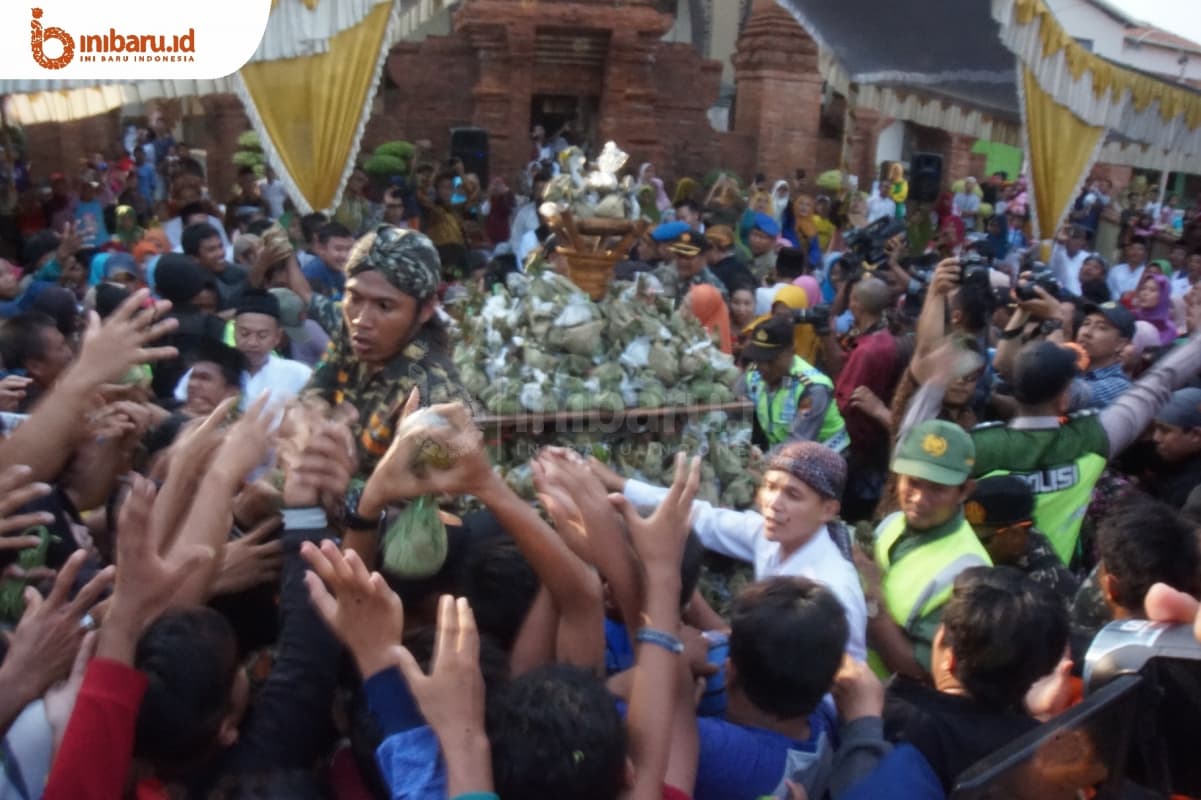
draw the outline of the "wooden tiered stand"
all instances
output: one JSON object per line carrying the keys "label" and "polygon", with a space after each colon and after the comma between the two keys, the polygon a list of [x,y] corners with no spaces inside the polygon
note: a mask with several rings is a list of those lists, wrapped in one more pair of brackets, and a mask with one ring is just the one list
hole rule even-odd
{"label": "wooden tiered stand", "polygon": [[591,217],[578,219],[568,209],[547,221],[561,241],[558,251],[567,259],[569,279],[596,301],[603,298],[612,280],[616,264],[625,257],[633,243],[644,233],[649,224],[644,220],[637,221]]}

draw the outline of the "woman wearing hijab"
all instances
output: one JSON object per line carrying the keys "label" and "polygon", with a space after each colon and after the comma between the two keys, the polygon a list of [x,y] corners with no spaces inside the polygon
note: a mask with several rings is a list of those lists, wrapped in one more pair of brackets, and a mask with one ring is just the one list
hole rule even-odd
{"label": "woman wearing hijab", "polygon": [[732,354],[732,347],[728,308],[719,291],[713,286],[706,284],[697,284],[690,289],[686,297],[684,306],[701,324],[710,335],[716,334],[718,346],[723,353]]}
{"label": "woman wearing hijab", "polygon": [[121,205],[116,208],[115,215],[115,232],[113,238],[120,243],[126,251],[131,251],[136,244],[141,241],[145,232],[138,224],[136,210],[131,205]]}
{"label": "woman wearing hijab", "polygon": [[1150,272],[1142,276],[1133,298],[1133,310],[1137,319],[1151,323],[1158,331],[1161,345],[1166,346],[1174,342],[1179,335],[1177,327],[1172,321],[1172,312],[1170,284],[1167,278],[1161,274]]}
{"label": "woman wearing hijab", "polygon": [[783,236],[795,247],[806,252],[810,265],[822,264],[822,253],[815,219],[813,198],[806,194],[798,194],[786,212],[782,229]]}
{"label": "woman wearing hijab", "polygon": [[[772,306],[772,314],[792,316],[794,311],[808,308],[810,304],[808,293],[798,285],[784,285],[777,290]],[[794,325],[794,353],[811,365],[815,365],[819,347],[819,338],[813,325]]]}
{"label": "woman wearing hijab", "polygon": [[784,180],[778,180],[773,187],[771,194],[772,205],[772,209],[771,213],[777,224],[781,224],[786,211],[790,205],[790,189],[788,181]]}
{"label": "woman wearing hijab", "polygon": [[[654,217],[657,221],[661,214],[672,208],[672,204],[665,191],[662,179],[657,176],[653,164],[646,162],[640,166],[637,184],[644,189],[649,188],[651,192],[651,199],[656,212]],[[649,214],[649,209],[644,205],[642,209],[644,214]],[[640,202],[642,197],[640,193]]]}

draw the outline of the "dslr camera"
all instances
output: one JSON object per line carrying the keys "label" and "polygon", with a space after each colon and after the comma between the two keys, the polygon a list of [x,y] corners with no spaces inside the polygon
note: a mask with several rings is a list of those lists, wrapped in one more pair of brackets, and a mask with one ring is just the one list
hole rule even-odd
{"label": "dslr camera", "polygon": [[1031,271],[1028,278],[1020,279],[1015,290],[1016,295],[1019,301],[1025,301],[1037,299],[1035,287],[1040,288],[1056,299],[1066,299],[1063,286],[1056,278],[1053,272],[1045,266],[1039,266]]}
{"label": "dslr camera", "polygon": [[878,266],[889,260],[885,248],[886,243],[898,235],[905,234],[907,229],[904,221],[886,217],[883,217],[863,227],[848,232],[844,238],[847,250],[871,268]]}

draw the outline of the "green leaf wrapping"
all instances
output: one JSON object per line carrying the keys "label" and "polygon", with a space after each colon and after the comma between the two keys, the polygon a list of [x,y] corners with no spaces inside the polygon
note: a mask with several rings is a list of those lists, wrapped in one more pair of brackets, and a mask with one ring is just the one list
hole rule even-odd
{"label": "green leaf wrapping", "polygon": [[408,505],[389,526],[383,537],[383,559],[385,567],[390,573],[402,578],[425,578],[437,573],[445,562],[448,548],[446,528],[439,515],[437,503],[433,497],[423,496]]}

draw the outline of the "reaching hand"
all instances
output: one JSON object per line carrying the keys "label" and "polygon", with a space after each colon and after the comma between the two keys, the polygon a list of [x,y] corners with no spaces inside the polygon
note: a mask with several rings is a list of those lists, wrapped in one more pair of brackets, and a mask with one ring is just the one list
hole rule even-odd
{"label": "reaching hand", "polygon": [[700,457],[693,457],[690,463],[683,452],[676,456],[675,478],[667,496],[649,518],[643,519],[623,495],[612,495],[610,500],[625,519],[631,542],[648,571],[654,566],[678,573],[682,559],[685,542],[690,531],[692,506],[700,481]]}
{"label": "reaching hand", "polygon": [[227,543],[222,550],[221,561],[212,589],[212,595],[234,594],[261,584],[274,582],[278,579],[283,561],[282,544],[276,536],[280,523],[279,518],[273,517],[266,520],[244,535]]}
{"label": "reaching hand", "polygon": [[300,450],[291,457],[285,471],[283,498],[285,507],[294,508],[314,506],[320,503],[331,506],[341,501],[353,476],[357,470],[357,452],[351,430],[344,422],[321,420],[314,425]]}
{"label": "reaching hand", "polygon": [[7,679],[3,682],[8,691],[24,691],[30,700],[42,695],[51,685],[66,678],[87,629],[81,624],[84,616],[112,581],[114,572],[111,566],[98,573],[70,600],[68,596],[87,557],[84,551],[76,551],[63,565],[49,594],[45,599],[33,588],[25,588],[25,611],[12,636],[0,674]]}
{"label": "reaching hand", "polygon": [[586,462],[590,470],[601,483],[607,492],[621,492],[625,490],[626,479],[611,468],[594,457],[589,457]]}
{"label": "reaching hand", "polygon": [[147,347],[149,343],[161,338],[178,327],[178,321],[172,318],[158,319],[172,307],[169,301],[160,301],[146,307],[141,307],[150,296],[148,290],[142,289],[129,296],[102,324],[96,312],[91,312],[79,357],[73,366],[74,375],[88,387],[95,387],[118,379],[135,365],[176,357],[179,352],[173,347]]}
{"label": "reaching hand", "polygon": [[480,639],[472,610],[466,599],[443,595],[439,599],[436,639],[428,676],[424,673],[411,653],[403,647],[393,647],[393,653],[400,669],[426,721],[437,735],[444,752],[461,752],[465,744],[484,733],[484,683],[479,664]]}
{"label": "reaching hand", "polygon": [[215,456],[210,471],[217,470],[238,487],[252,470],[264,463],[273,440],[272,431],[275,420],[275,410],[268,407],[269,393],[264,392],[225,433],[224,439]]}
{"label": "reaching hand", "polygon": [[880,717],[883,712],[885,690],[882,684],[869,667],[864,663],[844,654],[842,665],[837,673],[831,690],[841,719],[846,722],[865,717]]}
{"label": "reaching hand", "polygon": [[98,635],[94,630],[85,635],[76,655],[67,679],[49,688],[43,696],[46,718],[53,732],[56,751],[63,738],[87,669],[88,664],[95,654],[98,640]]}
{"label": "reaching hand", "polygon": [[[364,516],[374,516],[388,504],[397,500],[425,495],[450,494],[473,494],[483,489],[494,476],[483,446],[482,434],[472,421],[470,410],[459,402],[433,406],[426,410],[442,417],[447,424],[399,426],[388,449],[364,487],[359,513]],[[442,451],[450,455],[450,465],[415,471],[414,465],[423,451]],[[406,411],[411,410],[419,399],[415,389],[405,405]]]}
{"label": "reaching hand", "polygon": [[1191,622],[1194,626],[1194,636],[1201,643],[1201,605],[1196,598],[1172,588],[1165,584],[1157,583],[1152,586],[1145,597],[1145,609],[1148,619],[1158,622],[1187,624]]}
{"label": "reaching hand", "polygon": [[166,556],[160,552],[164,531],[155,529],[151,522],[157,491],[153,482],[134,474],[130,480],[130,489],[119,514],[116,541],[118,570],[98,649],[99,656],[131,664],[135,644],[143,629],[169,607],[171,598],[186,576],[207,566],[217,556],[213,548],[199,545],[175,548]]}
{"label": "reaching hand", "polygon": [[314,606],[329,628],[351,652],[364,680],[396,663],[392,648],[400,643],[404,628],[404,613],[401,601],[378,572],[369,572],[355,551],[340,552],[332,542],[326,540],[319,547],[307,542],[302,545],[301,554],[313,569],[304,576]]}
{"label": "reaching hand", "polygon": [[48,484],[31,482],[32,469],[24,465],[16,465],[0,472],[0,551],[19,550],[36,546],[40,543],[40,536],[17,535],[36,525],[47,525],[53,522],[54,516],[47,512],[35,512],[9,517],[17,509],[36,499],[47,495],[52,490]]}
{"label": "reaching hand", "polygon": [[0,381],[0,411],[15,412],[25,398],[28,385],[32,382],[31,378],[18,375],[8,375]]}
{"label": "reaching hand", "polygon": [[551,518],[555,529],[575,555],[588,564],[595,565],[593,549],[588,536],[582,512],[574,500],[554,474],[554,465],[546,457],[540,457],[530,462],[534,486],[539,500]]}

